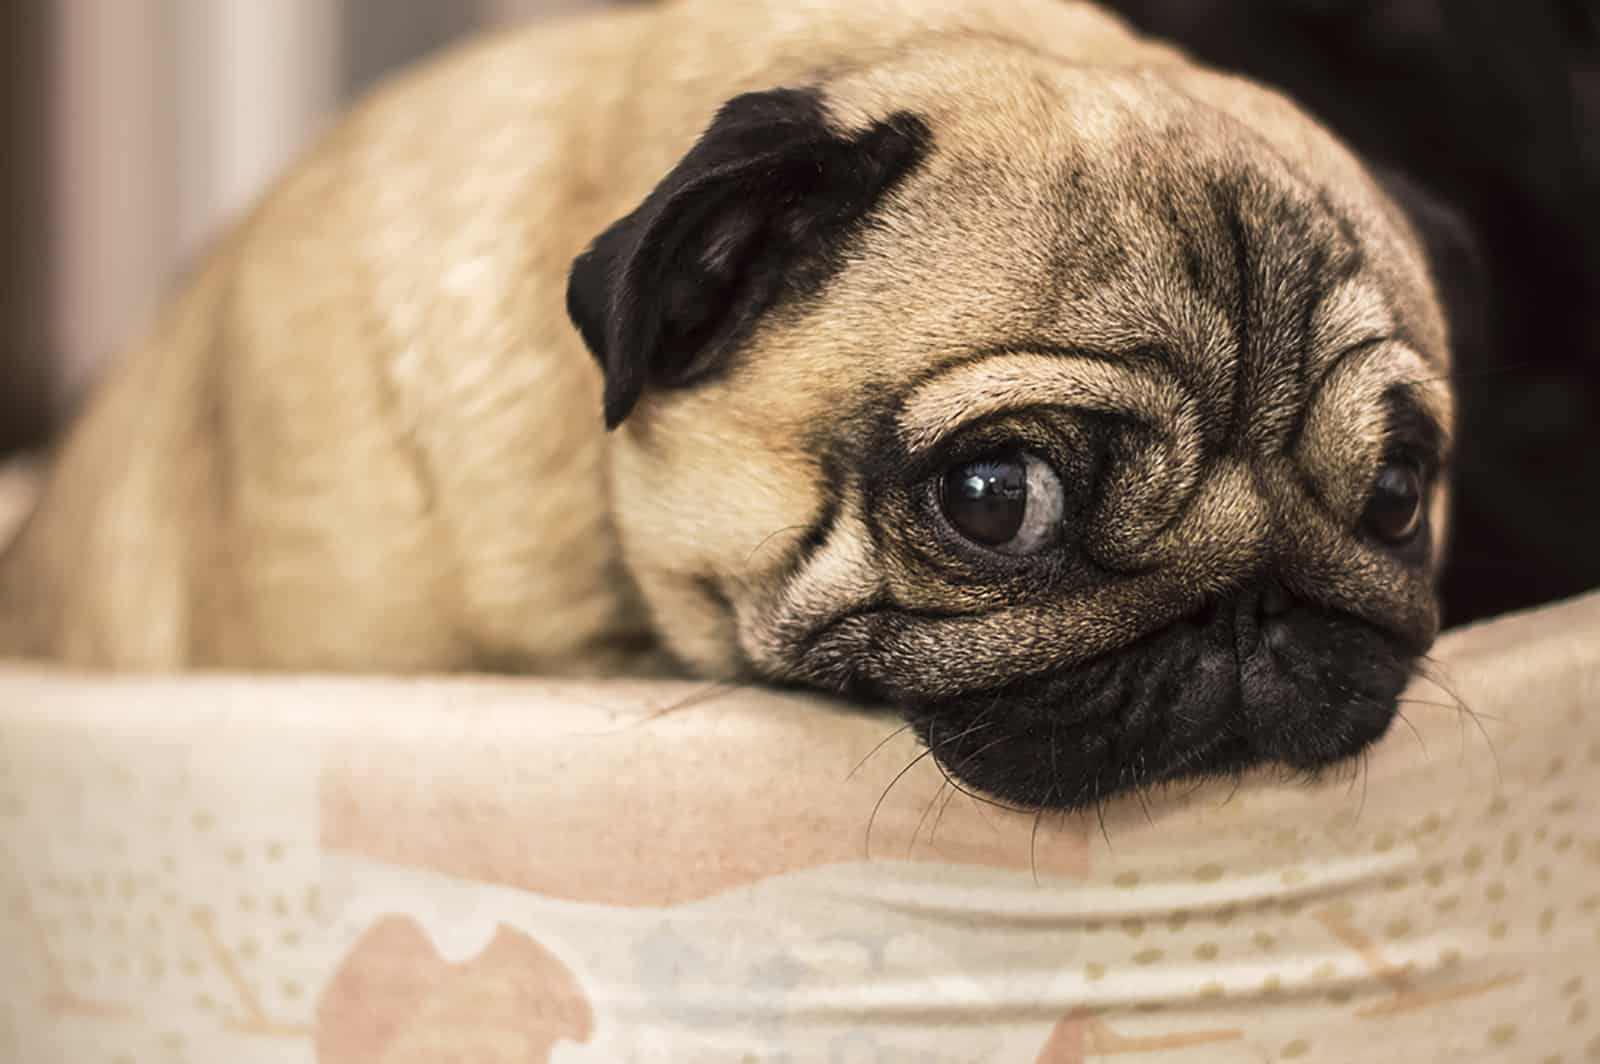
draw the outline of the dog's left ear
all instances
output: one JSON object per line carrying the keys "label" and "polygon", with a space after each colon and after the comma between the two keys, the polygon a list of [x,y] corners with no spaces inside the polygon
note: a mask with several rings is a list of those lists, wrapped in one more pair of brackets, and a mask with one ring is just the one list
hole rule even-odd
{"label": "dog's left ear", "polygon": [[627,418],[646,387],[684,387],[712,372],[748,336],[761,314],[787,295],[814,291],[840,263],[843,245],[883,195],[920,163],[932,140],[924,121],[902,112],[851,135],[832,127],[820,97],[815,91],[780,89],[743,95],[726,102],[698,142],[637,209],[607,229],[572,263],[567,294],[568,312],[604,372],[604,416],[609,430]]}

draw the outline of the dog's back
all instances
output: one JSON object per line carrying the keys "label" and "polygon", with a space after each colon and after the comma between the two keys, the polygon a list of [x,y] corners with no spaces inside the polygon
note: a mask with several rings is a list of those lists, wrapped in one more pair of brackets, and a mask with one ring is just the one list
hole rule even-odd
{"label": "dog's back", "polygon": [[[627,45],[631,15],[516,32],[459,49],[393,80],[342,120],[198,266],[143,339],[121,358],[59,448],[37,509],[0,560],[0,656],[42,655],[77,664],[136,669],[212,666],[402,670],[503,665],[561,672],[564,657],[583,658],[596,640],[634,627],[607,522],[598,387],[591,361],[565,320],[564,281],[569,260],[615,210],[608,199],[572,206],[593,178],[573,162],[607,157],[582,109],[605,110],[606,91],[575,104],[586,56]],[[559,464],[568,487],[542,514],[535,486]]]}
{"label": "dog's back", "polygon": [[[113,371],[61,447],[43,484],[26,484],[31,509],[0,561],[0,654],[46,654],[70,661],[132,667],[162,665],[186,656],[190,556],[211,521],[211,496],[202,482],[204,468],[213,457],[201,402],[210,348],[208,333],[225,270],[216,262],[190,284],[142,344]],[[20,471],[15,490],[25,491]]]}

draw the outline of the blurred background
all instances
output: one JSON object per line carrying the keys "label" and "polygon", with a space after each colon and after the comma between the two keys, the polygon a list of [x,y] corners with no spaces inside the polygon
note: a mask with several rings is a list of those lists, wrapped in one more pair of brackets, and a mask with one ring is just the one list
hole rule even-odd
{"label": "blurred background", "polygon": [[[1447,619],[1457,622],[1600,587],[1600,0],[1113,0],[1108,4],[1151,33],[1172,38],[1203,59],[1283,88],[1370,159],[1401,176],[1461,223],[1485,286],[1465,310],[1474,319],[1458,381],[1466,425],[1457,477],[1456,548],[1445,582]],[[0,454],[46,442],[98,374],[144,323],[179,267],[205,245],[347,101],[385,73],[479,28],[598,7],[607,0],[0,0]]]}
{"label": "blurred background", "polygon": [[476,29],[600,6],[602,0],[0,0],[0,453],[42,440],[152,312],[176,270],[267,183],[345,103],[385,73]]}

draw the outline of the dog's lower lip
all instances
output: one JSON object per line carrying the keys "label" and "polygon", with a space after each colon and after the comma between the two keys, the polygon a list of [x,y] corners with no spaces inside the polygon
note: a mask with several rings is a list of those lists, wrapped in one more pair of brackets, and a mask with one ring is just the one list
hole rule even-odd
{"label": "dog's lower lip", "polygon": [[1184,771],[1196,762],[1214,752],[1232,736],[1218,735],[1201,742],[1185,751],[1177,760],[1160,771],[1151,782],[1158,782],[1181,778]]}

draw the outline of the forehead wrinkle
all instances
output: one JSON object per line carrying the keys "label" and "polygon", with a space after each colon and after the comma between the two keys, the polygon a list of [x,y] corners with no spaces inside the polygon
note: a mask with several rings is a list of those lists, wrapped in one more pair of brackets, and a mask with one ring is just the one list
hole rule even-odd
{"label": "forehead wrinkle", "polygon": [[911,454],[925,451],[952,436],[961,426],[984,417],[1026,407],[1047,406],[1131,415],[1167,431],[1182,433],[1195,419],[1185,416],[1187,398],[1173,380],[1156,374],[1149,362],[1080,355],[1007,352],[956,365],[920,383],[906,396],[895,425],[901,442]]}
{"label": "forehead wrinkle", "polygon": [[[1161,345],[1171,351],[1171,365],[1204,409],[1208,447],[1219,448],[1225,435],[1258,449],[1279,446],[1292,434],[1313,370],[1312,320],[1326,291],[1361,268],[1364,258],[1347,221],[1292,166],[1200,143],[1193,155],[1174,160],[1167,139],[1138,135],[1123,137],[1114,152],[1116,165],[1075,156],[1058,168],[1063,234],[1049,278],[1052,301],[1041,331],[1104,347],[1101,336],[1138,337],[1131,346]],[[1159,179],[1129,184],[1128,170],[1159,175]],[[1186,139],[1190,132],[1180,125],[1164,131]]]}
{"label": "forehead wrinkle", "polygon": [[1232,390],[1226,401],[1230,444],[1268,451],[1291,435],[1314,373],[1314,322],[1319,304],[1332,284],[1358,271],[1362,256],[1326,203],[1290,168],[1263,169],[1260,159],[1233,163],[1204,182],[1214,227],[1225,233],[1226,254],[1231,261],[1210,263],[1210,270],[1222,280],[1209,297],[1228,310],[1235,335]]}
{"label": "forehead wrinkle", "polygon": [[1409,346],[1391,338],[1354,348],[1336,362],[1322,378],[1308,402],[1304,427],[1293,456],[1299,466],[1314,482],[1333,512],[1353,521],[1365,504],[1370,478],[1380,462],[1390,420],[1386,397],[1393,389],[1404,389],[1444,431],[1442,438],[1447,443],[1451,400],[1448,385],[1432,376],[1427,362]]}
{"label": "forehead wrinkle", "polygon": [[[1229,368],[1236,357],[1234,330],[1227,309],[1232,297],[1231,289],[1218,298],[1213,283],[1230,284],[1226,245],[1205,202],[1203,166],[1173,164],[1168,137],[1185,135],[1181,127],[1165,126],[1157,130],[1136,128],[1098,155],[1078,153],[1059,169],[1057,183],[1060,206],[1055,216],[1060,231],[1048,279],[1050,295],[1038,326],[1044,334],[1070,337],[1076,343],[1115,348],[1158,346],[1170,352],[1170,367],[1207,411],[1207,425],[1226,407],[1232,377]],[[1128,173],[1152,174],[1152,180],[1129,182]]]}
{"label": "forehead wrinkle", "polygon": [[[1228,368],[1237,356],[1233,330],[1225,312],[1195,289],[1181,267],[1182,252],[1176,235],[1162,231],[1139,241],[1139,249],[1130,249],[1112,276],[1081,292],[1064,283],[1055,284],[1054,300],[1035,328],[1041,335],[1070,337],[1075,346],[1114,351],[1160,351],[1162,367],[1205,409],[1212,412],[1225,404],[1232,376]],[[1215,418],[1201,418],[1203,432],[1211,432]],[[1074,260],[1063,258],[1057,269],[1064,269]]]}
{"label": "forehead wrinkle", "polygon": [[1344,279],[1325,292],[1312,313],[1309,349],[1312,360],[1309,367],[1315,376],[1320,377],[1353,348],[1375,340],[1392,336],[1397,332],[1397,324],[1389,306],[1370,279],[1358,275]]}
{"label": "forehead wrinkle", "polygon": [[1449,454],[1452,438],[1453,393],[1442,378],[1435,377],[1418,380],[1406,379],[1392,386],[1389,393],[1408,412],[1418,414],[1438,436],[1441,453],[1438,457],[1443,458]]}

